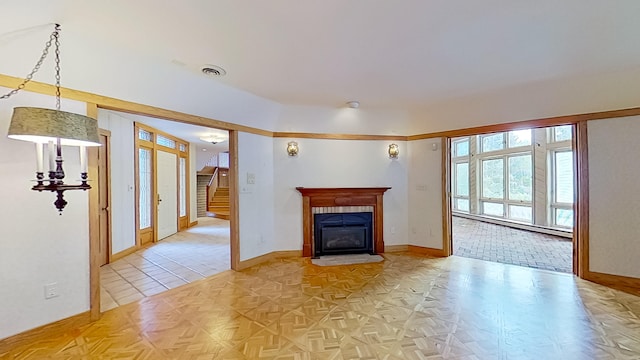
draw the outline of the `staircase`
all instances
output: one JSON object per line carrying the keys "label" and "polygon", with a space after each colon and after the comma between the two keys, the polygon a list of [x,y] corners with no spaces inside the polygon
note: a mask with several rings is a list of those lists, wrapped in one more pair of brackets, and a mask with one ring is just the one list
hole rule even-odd
{"label": "staircase", "polygon": [[218,218],[225,219],[229,220],[229,188],[225,187],[220,187],[216,189],[216,190],[212,199],[208,205],[208,209],[209,215]]}

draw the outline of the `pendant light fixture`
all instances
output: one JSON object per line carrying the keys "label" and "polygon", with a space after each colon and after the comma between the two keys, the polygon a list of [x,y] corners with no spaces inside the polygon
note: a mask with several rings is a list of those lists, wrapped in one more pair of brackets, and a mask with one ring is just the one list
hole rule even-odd
{"label": "pendant light fixture", "polygon": [[[100,146],[97,121],[84,115],[60,111],[60,57],[59,44],[60,25],[55,23],[55,28],[46,44],[41,56],[32,70],[17,88],[4,95],[0,96],[0,100],[8,98],[14,95],[25,87],[39,69],[48,54],[52,44],[54,44],[55,66],[56,109],[51,109],[28,107],[18,107],[14,109],[8,132],[9,138],[34,142],[36,146],[36,184],[31,189],[35,191],[50,191],[58,194],[54,205],[61,214],[67,203],[63,195],[66,190],[87,190],[92,188],[88,183],[87,157],[86,146]],[[62,146],[80,146],[80,184],[72,185],[64,183],[65,173],[63,166]],[[45,180],[44,169],[45,144],[47,144],[48,160],[48,178]]]}

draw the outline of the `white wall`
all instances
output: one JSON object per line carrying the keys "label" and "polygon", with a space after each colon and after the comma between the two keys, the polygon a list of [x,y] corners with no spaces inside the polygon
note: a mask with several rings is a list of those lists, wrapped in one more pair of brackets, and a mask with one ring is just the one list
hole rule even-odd
{"label": "white wall", "polygon": [[[35,178],[35,148],[32,143],[8,139],[6,133],[14,106],[32,106],[52,108],[56,101],[52,97],[23,92],[7,100],[0,100],[0,184],[0,197],[3,201],[0,212],[0,288],[0,339],[89,310],[88,192],[68,191],[64,195],[68,203],[61,217],[54,206],[55,194],[46,192],[39,193],[29,189],[33,184],[30,180]],[[77,148],[65,147],[63,151],[66,181],[72,185],[79,176],[79,169]],[[63,100],[62,110],[85,114],[87,109],[84,103]],[[60,296],[48,300],[44,299],[44,285],[56,282]],[[10,89],[0,88],[0,93],[5,93]]]}
{"label": "white wall", "polygon": [[408,112],[396,110],[371,109],[364,104],[360,109],[353,109],[339,105],[335,107],[299,106],[292,105],[282,106],[281,111],[275,126],[278,131],[291,132],[354,134],[373,134],[406,135],[409,124]]}
{"label": "white wall", "polygon": [[111,163],[111,204],[112,226],[112,255],[135,246],[135,169],[134,162],[135,146],[133,121],[121,116],[115,112],[99,110],[98,115],[99,128],[111,131],[111,151],[110,155]]}
{"label": "white wall", "polygon": [[640,145],[638,138],[640,131],[640,116],[594,121],[588,122],[589,176],[589,237],[590,271],[640,278],[640,243],[639,239],[640,229],[640,188],[637,183],[640,178],[640,168],[637,164]]}
{"label": "white wall", "polygon": [[360,141],[342,140],[296,139],[299,145],[299,156],[289,157],[286,151],[287,143],[293,139],[273,138],[274,173],[275,217],[275,233],[276,245],[274,250],[302,250],[302,197],[295,187],[392,187],[384,195],[384,245],[405,244],[408,236],[408,208],[407,187],[409,158],[405,142],[398,142],[400,153],[399,160],[388,159],[387,149],[391,141]]}
{"label": "white wall", "polygon": [[[245,133],[238,133],[238,180],[239,189],[240,257],[241,261],[249,259],[274,251],[275,247],[274,230],[274,171],[273,138]],[[255,184],[249,184],[247,174],[253,174],[255,178]]]}
{"label": "white wall", "polygon": [[[409,184],[408,188],[409,210],[409,231],[408,244],[437,249],[443,249],[442,216],[442,180],[441,169],[442,159],[441,138],[412,141],[408,143],[408,149],[410,159],[409,166]],[[436,147],[435,152],[433,148],[434,143]]]}

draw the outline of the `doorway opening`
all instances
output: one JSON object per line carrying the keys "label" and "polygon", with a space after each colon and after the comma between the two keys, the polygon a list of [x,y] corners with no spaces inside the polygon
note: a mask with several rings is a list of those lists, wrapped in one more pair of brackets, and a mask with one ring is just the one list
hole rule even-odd
{"label": "doorway opening", "polygon": [[[111,166],[110,186],[113,190],[111,194],[112,243],[109,263],[100,268],[100,294],[102,311],[131,302],[231,269],[231,219],[212,218],[198,214],[199,197],[198,184],[199,173],[220,153],[229,154],[228,131],[192,125],[166,120],[99,109],[98,116],[99,127],[110,130],[111,140],[110,157],[119,161]],[[218,137],[216,142],[207,141],[213,133]]]}
{"label": "doorway opening", "polygon": [[450,156],[452,230],[452,249],[453,255],[561,272],[572,273],[574,269],[574,244],[573,240],[575,191],[574,148],[575,131],[573,124],[545,128],[525,129],[468,136],[451,139]]}

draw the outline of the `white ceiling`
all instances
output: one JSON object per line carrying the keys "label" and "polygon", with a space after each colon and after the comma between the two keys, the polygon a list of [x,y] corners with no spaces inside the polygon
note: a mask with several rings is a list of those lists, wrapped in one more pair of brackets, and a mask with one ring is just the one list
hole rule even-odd
{"label": "white ceiling", "polygon": [[[229,150],[228,135],[228,131],[217,129],[193,125],[172,121],[126,113],[116,112],[120,116],[136,122],[142,123],[191,143],[195,145],[198,151],[206,151],[214,154],[220,152],[224,152]],[[215,135],[228,139],[214,144],[201,140],[200,137],[205,137],[209,135]]]}
{"label": "white ceiling", "polygon": [[432,104],[523,84],[558,79],[567,79],[640,67],[640,0],[535,0],[331,0],[315,1],[285,0],[258,1],[254,0],[184,0],[180,1],[130,0],[91,1],[69,0],[25,0],[2,4],[3,19],[0,25],[0,34],[56,21],[62,22],[64,31],[79,33],[85,38],[121,53],[125,52],[145,55],[152,63],[160,63],[197,70],[202,64],[215,64],[227,69],[228,75],[219,79],[212,79],[283,104],[339,107],[349,100],[359,100],[362,108],[416,110]]}

